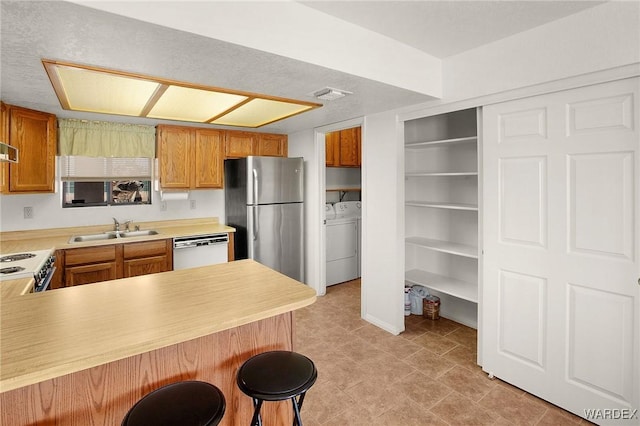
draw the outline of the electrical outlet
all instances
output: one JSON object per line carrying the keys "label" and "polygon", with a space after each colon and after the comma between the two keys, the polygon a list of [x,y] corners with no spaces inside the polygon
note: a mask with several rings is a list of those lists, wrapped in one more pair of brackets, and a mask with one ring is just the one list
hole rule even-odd
{"label": "electrical outlet", "polygon": [[190,200],[190,208],[192,209],[196,209],[196,200]]}
{"label": "electrical outlet", "polygon": [[30,207],[24,207],[23,211],[25,220],[26,219],[32,219],[33,217],[33,207],[29,206]]}
{"label": "electrical outlet", "polygon": [[160,206],[160,210],[162,211],[166,211],[167,209],[167,203],[166,201],[162,201]]}

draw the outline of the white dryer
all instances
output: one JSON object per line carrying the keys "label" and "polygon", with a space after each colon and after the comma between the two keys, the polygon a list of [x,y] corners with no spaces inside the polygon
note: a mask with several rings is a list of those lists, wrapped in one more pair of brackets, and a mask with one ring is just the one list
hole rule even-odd
{"label": "white dryer", "polygon": [[332,207],[328,204],[325,211],[326,227],[326,285],[328,286],[355,279],[360,276],[360,221],[361,203],[357,201],[337,202]]}

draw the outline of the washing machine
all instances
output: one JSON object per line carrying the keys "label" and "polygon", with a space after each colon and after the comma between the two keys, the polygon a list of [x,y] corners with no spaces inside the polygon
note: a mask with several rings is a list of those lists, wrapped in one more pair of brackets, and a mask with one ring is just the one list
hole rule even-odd
{"label": "washing machine", "polygon": [[329,286],[358,278],[360,274],[360,231],[361,201],[347,201],[333,204],[327,204],[325,209],[326,231],[326,285]]}

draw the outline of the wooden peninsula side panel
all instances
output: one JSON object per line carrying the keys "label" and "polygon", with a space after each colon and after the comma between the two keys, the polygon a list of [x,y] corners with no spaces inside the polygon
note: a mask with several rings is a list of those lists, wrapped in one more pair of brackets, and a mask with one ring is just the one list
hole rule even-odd
{"label": "wooden peninsula side panel", "polygon": [[[129,408],[144,395],[159,387],[172,382],[184,380],[200,380],[212,383],[219,387],[225,395],[227,406],[222,425],[250,425],[253,408],[251,399],[240,392],[236,384],[236,372],[240,365],[251,356],[264,351],[278,349],[293,350],[293,311],[282,314],[209,335],[62,376],[0,394],[0,422],[3,426],[46,425],[119,425]],[[266,403],[263,407],[264,425],[290,425],[292,421],[290,402]]]}

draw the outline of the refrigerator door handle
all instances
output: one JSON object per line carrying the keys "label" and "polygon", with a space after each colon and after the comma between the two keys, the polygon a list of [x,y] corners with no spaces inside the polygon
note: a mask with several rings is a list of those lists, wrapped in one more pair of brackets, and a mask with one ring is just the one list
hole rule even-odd
{"label": "refrigerator door handle", "polygon": [[252,235],[253,241],[257,241],[258,227],[257,208],[253,207],[255,208],[252,208]]}
{"label": "refrigerator door handle", "polygon": [[253,177],[253,192],[254,192],[253,196],[254,196],[253,200],[253,204],[258,204],[258,173],[257,169],[254,168],[252,171]]}

